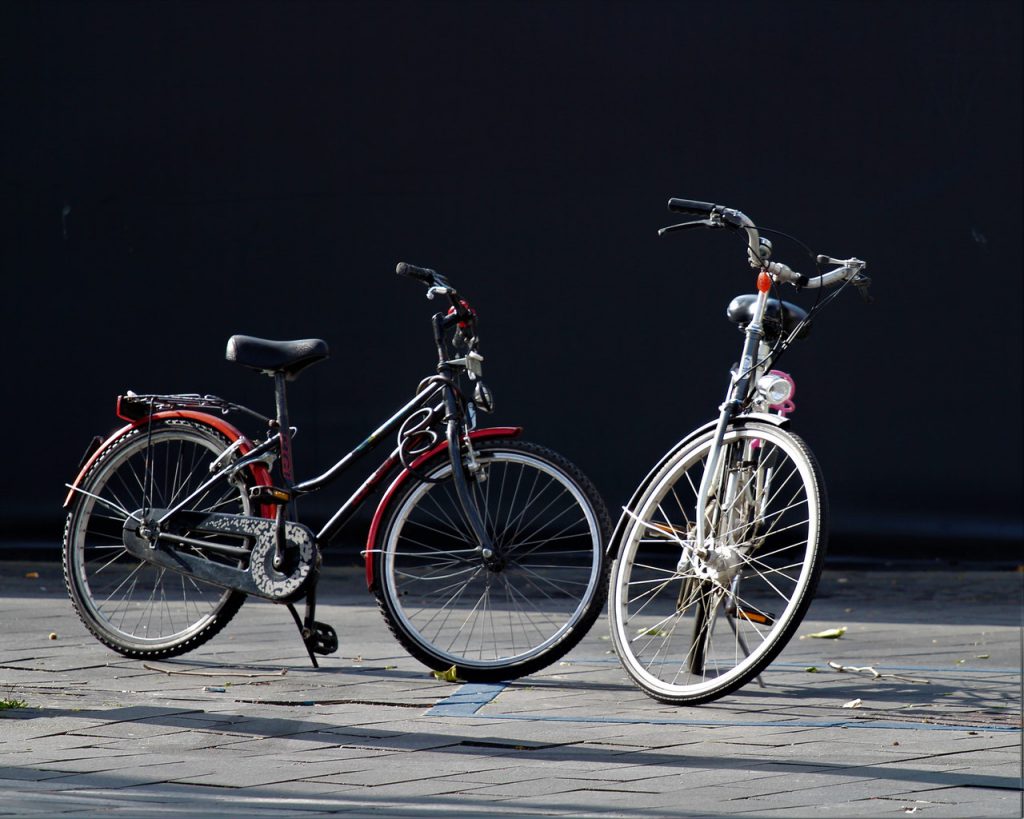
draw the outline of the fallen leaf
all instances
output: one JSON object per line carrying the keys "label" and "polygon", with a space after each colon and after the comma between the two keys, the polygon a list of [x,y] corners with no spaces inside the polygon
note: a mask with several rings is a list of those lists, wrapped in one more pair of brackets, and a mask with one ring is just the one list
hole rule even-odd
{"label": "fallen leaf", "polygon": [[25,578],[30,579],[39,579],[39,573],[35,571],[30,571],[25,574]]}
{"label": "fallen leaf", "polygon": [[815,666],[809,666],[805,668],[805,671],[809,673],[818,673],[819,669]]}
{"label": "fallen leaf", "polygon": [[828,629],[819,632],[802,635],[800,639],[812,638],[825,639],[840,639],[846,632],[848,628],[844,626],[836,628]]}
{"label": "fallen leaf", "polygon": [[451,683],[462,682],[457,675],[457,669],[456,665],[453,665],[445,671],[433,671],[433,675],[437,680]]}
{"label": "fallen leaf", "polygon": [[843,704],[841,708],[858,708],[862,707],[862,699],[858,698]]}

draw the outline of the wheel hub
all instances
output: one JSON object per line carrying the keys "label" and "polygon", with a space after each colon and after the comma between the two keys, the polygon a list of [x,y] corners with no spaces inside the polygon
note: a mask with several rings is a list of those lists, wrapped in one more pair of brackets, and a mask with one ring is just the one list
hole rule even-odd
{"label": "wheel hub", "polygon": [[743,562],[741,553],[736,546],[729,544],[716,544],[713,537],[707,537],[703,548],[699,548],[694,540],[683,540],[682,552],[677,568],[678,573],[695,576],[698,580],[708,581],[726,588],[738,572]]}
{"label": "wheel hub", "polygon": [[480,549],[485,567],[492,573],[499,573],[508,567],[508,559],[503,549]]}

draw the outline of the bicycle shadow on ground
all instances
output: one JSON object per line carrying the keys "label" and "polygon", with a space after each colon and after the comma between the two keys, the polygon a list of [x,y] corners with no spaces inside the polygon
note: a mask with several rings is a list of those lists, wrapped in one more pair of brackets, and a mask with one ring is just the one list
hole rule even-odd
{"label": "bicycle shadow on ground", "polygon": [[[644,770],[736,770],[745,772],[843,774],[861,778],[867,773],[871,778],[934,785],[938,787],[966,787],[1017,790],[1019,783],[1014,777],[919,768],[835,763],[813,758],[786,757],[783,761],[759,755],[753,746],[740,753],[711,756],[705,753],[667,753],[661,748],[623,751],[621,747],[608,748],[582,742],[540,742],[515,736],[515,722],[508,722],[506,735],[489,735],[478,732],[394,731],[355,726],[340,726],[323,720],[326,715],[311,713],[312,719],[257,717],[204,712],[200,710],[157,706],[127,706],[118,708],[83,710],[46,708],[5,712],[0,721],[30,723],[36,720],[81,720],[84,726],[61,731],[68,736],[89,737],[89,729],[113,723],[136,723],[186,729],[196,733],[208,733],[218,739],[203,750],[230,753],[232,745],[251,739],[284,739],[365,750],[425,752],[457,755],[508,758],[511,767],[528,760],[533,763],[565,763],[627,767],[642,766]],[[31,771],[48,770],[24,765],[25,775],[15,778],[32,780]],[[79,778],[109,777],[109,773],[76,774]],[[109,745],[109,735],[96,736],[97,741]],[[17,766],[5,767],[10,779]],[[159,746],[160,737],[151,737],[149,743]],[[139,754],[128,750],[126,756]]]}

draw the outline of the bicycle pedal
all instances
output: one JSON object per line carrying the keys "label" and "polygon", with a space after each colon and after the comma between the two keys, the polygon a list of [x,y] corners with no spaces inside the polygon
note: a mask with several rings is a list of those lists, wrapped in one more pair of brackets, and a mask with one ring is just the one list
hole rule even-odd
{"label": "bicycle pedal", "polygon": [[339,643],[337,635],[334,629],[327,624],[315,621],[305,637],[307,645],[313,652],[323,655],[328,655],[337,651],[339,647]]}
{"label": "bicycle pedal", "polygon": [[272,486],[259,485],[252,487],[249,491],[249,495],[251,499],[259,503],[272,504],[284,504],[289,502],[292,498],[291,494],[288,490]]}

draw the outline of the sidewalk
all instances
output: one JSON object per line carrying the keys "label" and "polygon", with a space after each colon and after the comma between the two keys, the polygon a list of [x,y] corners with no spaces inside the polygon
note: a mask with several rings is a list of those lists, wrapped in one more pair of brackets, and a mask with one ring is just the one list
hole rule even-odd
{"label": "sidewalk", "polygon": [[[751,816],[800,817],[840,816],[1021,817],[1021,607],[1023,574],[1007,571],[828,571],[800,634],[841,625],[848,629],[841,640],[795,639],[764,676],[765,690],[753,685],[709,705],[681,709],[657,703],[633,688],[612,653],[604,616],[564,662],[508,685],[462,685],[439,682],[393,641],[355,567],[329,569],[321,583],[320,619],[337,628],[342,649],[313,670],[285,609],[251,599],[218,638],[181,659],[147,663],[121,658],[90,637],[70,608],[57,563],[0,562],[0,699],[27,700],[28,708],[0,711],[0,815],[198,815],[216,812],[257,817],[339,815]],[[903,678],[834,672],[829,660]]]}

